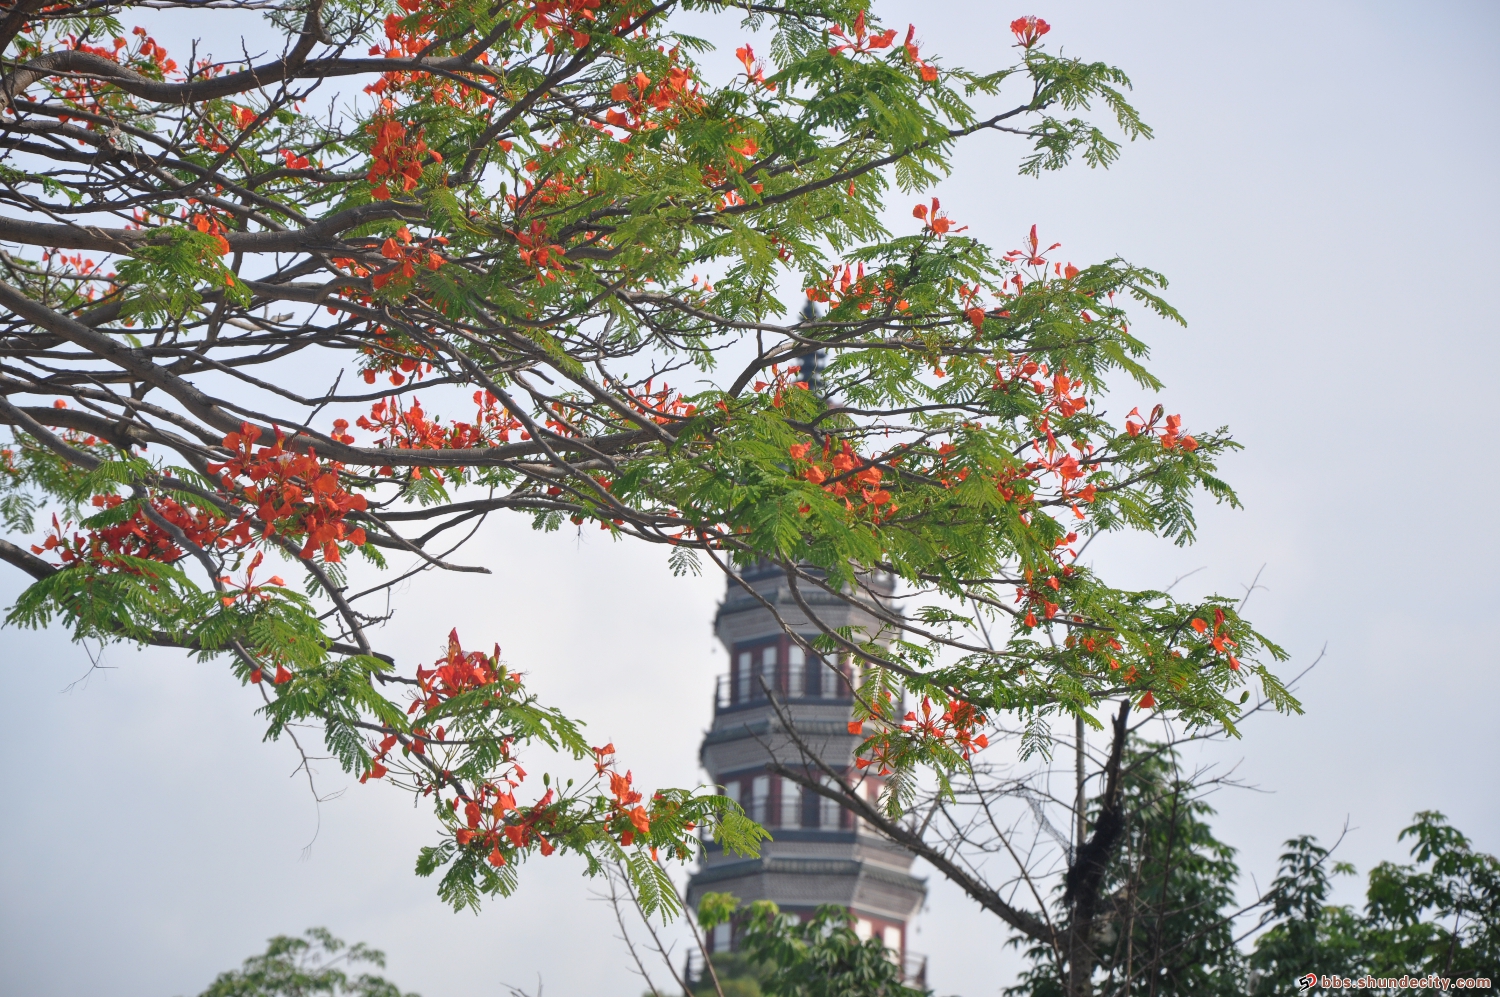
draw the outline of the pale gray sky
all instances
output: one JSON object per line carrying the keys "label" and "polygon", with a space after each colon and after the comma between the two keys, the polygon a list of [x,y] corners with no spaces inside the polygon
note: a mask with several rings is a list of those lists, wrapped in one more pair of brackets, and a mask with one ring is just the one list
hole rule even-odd
{"label": "pale gray sky", "polygon": [[[1294,655],[1288,674],[1328,647],[1327,658],[1299,687],[1307,716],[1260,720],[1217,756],[1266,792],[1223,794],[1219,830],[1264,884],[1283,839],[1307,831],[1330,841],[1349,820],[1343,855],[1361,869],[1399,855],[1394,835],[1416,809],[1442,809],[1485,850],[1500,853],[1500,665],[1489,615],[1500,596],[1493,504],[1498,472],[1483,451],[1495,429],[1500,130],[1500,8],[1493,4],[1135,4],[1058,2],[1032,8],[950,1],[876,4],[887,24],[917,23],[925,50],[976,69],[1004,57],[1011,17],[1039,13],[1067,52],[1117,63],[1134,77],[1136,104],[1158,133],[1107,173],[1080,168],[1034,181],[1014,176],[1018,147],[998,136],[969,142],[940,194],[953,217],[993,245],[1009,249],[1032,223],[1077,263],[1117,254],[1167,273],[1188,330],[1142,324],[1168,387],[1162,400],[1193,428],[1229,424],[1248,449],[1224,464],[1247,509],[1204,509],[1196,547],[1113,541],[1090,550],[1124,584],[1158,586],[1199,567],[1183,591],[1236,591],[1266,565],[1249,615]],[[319,820],[289,746],[262,744],[251,691],[179,654],[108,649],[105,671],[64,693],[89,662],[61,633],[0,632],[0,663],[12,700],[5,804],[0,807],[0,975],[4,992],[48,997],[94,990],[129,997],[193,994],[272,935],[318,925],[387,950],[392,978],[427,997],[498,994],[503,980],[563,997],[634,997],[642,990],[576,862],[550,860],[525,869],[520,895],[472,915],[452,915],[410,870],[431,820],[387,787],[358,786],[323,807],[317,844],[300,857]],[[659,551],[583,536],[533,535],[514,522],[491,524],[477,546],[495,576],[428,579],[400,595],[392,645],[406,657],[430,658],[450,625],[477,645],[498,640],[540,691],[613,741],[643,784],[693,784],[713,676],[725,665],[710,628],[721,581],[672,579]],[[985,996],[1012,981],[1001,930],[937,880],[912,948],[928,953],[938,992]],[[0,599],[9,604],[21,580],[0,572]],[[327,788],[345,784],[329,766]]]}

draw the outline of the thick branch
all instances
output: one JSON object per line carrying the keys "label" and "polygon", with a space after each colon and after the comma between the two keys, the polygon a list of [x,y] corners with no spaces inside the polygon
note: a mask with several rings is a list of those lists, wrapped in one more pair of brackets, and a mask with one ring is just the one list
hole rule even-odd
{"label": "thick branch", "polygon": [[1125,700],[1112,723],[1114,734],[1109,757],[1105,768],[1106,786],[1100,801],[1100,811],[1090,838],[1079,847],[1067,874],[1064,901],[1074,907],[1076,920],[1082,920],[1085,913],[1091,918],[1097,904],[1097,894],[1109,861],[1124,829],[1125,823],[1120,783],[1121,763],[1127,732],[1126,720],[1129,712],[1129,701]]}
{"label": "thick branch", "polygon": [[[251,232],[227,231],[222,234],[234,252],[254,254],[317,251],[343,232],[375,221],[398,218],[412,220],[422,217],[421,207],[389,201],[361,205],[338,212],[301,229]],[[79,249],[107,253],[129,254],[138,246],[162,242],[164,237],[162,230],[110,228],[82,225],[47,223],[0,216],[0,241],[53,248]]]}
{"label": "thick branch", "polygon": [[52,575],[57,569],[29,551],[6,540],[0,538],[0,559],[19,568],[39,581],[44,580]]}

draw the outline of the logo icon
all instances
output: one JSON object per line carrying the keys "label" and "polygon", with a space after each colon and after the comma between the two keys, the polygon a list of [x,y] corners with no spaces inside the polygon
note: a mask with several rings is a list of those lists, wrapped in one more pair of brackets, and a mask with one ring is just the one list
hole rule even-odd
{"label": "logo icon", "polygon": [[1297,978],[1296,982],[1299,989],[1299,995],[1307,995],[1318,983],[1318,975],[1309,973]]}

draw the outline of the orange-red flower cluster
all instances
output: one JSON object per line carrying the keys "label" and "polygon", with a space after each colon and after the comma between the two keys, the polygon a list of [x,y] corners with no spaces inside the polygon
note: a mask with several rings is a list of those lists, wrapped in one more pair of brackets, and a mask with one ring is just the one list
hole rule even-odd
{"label": "orange-red flower cluster", "polygon": [[167,57],[167,52],[152,38],[147,35],[145,28],[136,26],[131,33],[140,40],[134,49],[129,49],[129,41],[123,36],[114,37],[110,47],[89,45],[72,35],[68,36],[70,47],[135,68],[152,68],[162,75],[173,72],[178,68],[176,62]]}
{"label": "orange-red flower cluster", "polygon": [[[477,797],[461,801],[465,826],[454,830],[456,844],[466,848],[488,849],[487,862],[498,868],[508,864],[506,853],[514,854],[529,847],[535,841],[543,856],[551,855],[556,848],[541,830],[555,825],[556,816],[550,808],[556,793],[550,788],[537,803],[528,808],[518,809],[510,790],[487,784],[480,788]],[[454,810],[460,809],[460,799],[453,800]]]}
{"label": "orange-red flower cluster", "polygon": [[653,422],[663,425],[669,424],[693,417],[696,413],[696,406],[686,401],[680,392],[675,392],[666,384],[656,391],[652,391],[652,382],[648,380],[643,391],[638,392],[629,388],[624,388],[624,393],[631,401],[636,411],[651,418]]}
{"label": "orange-red flower cluster", "polygon": [[1134,408],[1127,416],[1125,429],[1132,437],[1147,433],[1156,432],[1165,450],[1180,449],[1190,453],[1198,448],[1198,443],[1194,437],[1181,433],[1181,415],[1170,415],[1165,417],[1165,422],[1159,429],[1156,424],[1161,420],[1164,413],[1163,407],[1158,403],[1153,409],[1149,420],[1140,415],[1138,408]]}
{"label": "orange-red flower cluster", "polygon": [[[41,258],[44,263],[55,259],[88,280],[80,281],[73,284],[86,299],[92,301],[100,293],[112,293],[114,289],[113,279],[117,276],[114,271],[103,272],[92,258],[86,258],[76,253],[70,257],[59,250],[42,251]],[[103,290],[97,286],[96,282],[106,282]],[[126,318],[125,325],[131,325],[133,320]]]}
{"label": "orange-red flower cluster", "polygon": [[[166,50],[147,34],[143,27],[135,27],[132,33],[139,40],[133,47],[125,37],[114,37],[110,46],[92,45],[70,33],[66,40],[67,48],[88,53],[121,65],[152,78],[161,79],[177,70],[177,63],[168,57]],[[99,103],[99,98],[108,88],[85,76],[63,75],[48,78],[46,84],[60,100],[91,114],[109,116],[110,112]],[[104,122],[85,119],[79,122],[87,130],[94,131],[106,126]],[[59,115],[58,120],[63,123],[73,120],[69,115]],[[21,44],[23,51],[30,46],[35,52],[35,46],[23,40]]]}
{"label": "orange-red flower cluster", "polygon": [[587,28],[592,27],[596,19],[595,11],[600,10],[601,0],[531,0],[526,9],[515,22],[518,31],[532,25],[546,40],[545,50],[549,53],[554,53],[558,37],[566,38],[577,50],[588,46],[591,36]]}
{"label": "orange-red flower cluster", "polygon": [[946,214],[940,211],[940,200],[933,196],[930,208],[926,205],[918,203],[913,209],[912,213],[914,217],[923,220],[925,230],[940,238],[952,233],[956,233],[966,230],[967,226],[953,228],[952,223]]}
{"label": "orange-red flower cluster", "polygon": [[[384,29],[386,43],[383,47],[378,41],[367,51],[370,56],[381,55],[390,59],[416,58],[430,45],[431,39],[415,33],[408,28],[410,18],[392,12],[385,18]],[[420,7],[420,0],[398,0],[399,5],[410,14],[414,14]],[[372,85],[365,88],[365,92],[378,93],[384,90],[384,86]],[[425,27],[419,20],[418,29]],[[386,74],[390,76],[406,74]]]}
{"label": "orange-red flower cluster", "polygon": [[988,737],[977,729],[986,725],[987,719],[972,704],[956,699],[950,701],[945,711],[940,714],[935,713],[930,698],[924,697],[919,715],[916,711],[907,712],[899,729],[904,733],[937,742],[951,742],[966,760],[975,752],[988,746]]}
{"label": "orange-red flower cluster", "polygon": [[[880,486],[885,473],[879,466],[856,453],[847,440],[840,441],[840,446],[835,450],[833,438],[828,438],[820,455],[815,453],[811,442],[794,445],[788,449],[794,461],[808,465],[800,470],[800,476],[821,487],[826,492],[843,499],[847,510],[868,513],[874,522],[891,518],[898,509],[889,491]],[[858,508],[854,503],[854,498],[859,500]]]}
{"label": "orange-red flower cluster", "polygon": [[872,34],[868,32],[864,12],[860,10],[848,34],[843,26],[836,24],[829,28],[829,35],[839,39],[843,39],[842,43],[830,47],[828,51],[832,55],[837,55],[847,50],[857,54],[890,47],[893,43],[896,35],[895,28]]}
{"label": "orange-red flower cluster", "polygon": [[475,392],[475,398],[480,407],[474,423],[456,421],[446,426],[428,416],[416,398],[404,410],[396,398],[383,399],[373,403],[370,416],[360,416],[355,424],[363,430],[383,434],[376,442],[377,446],[400,449],[470,449],[490,446],[508,439],[509,430],[521,427],[519,421],[508,416],[488,392]]}
{"label": "orange-red flower cluster", "polygon": [[373,287],[379,289],[398,276],[405,279],[414,277],[420,265],[434,271],[440,269],[445,261],[434,246],[447,244],[447,238],[439,236],[414,242],[407,226],[402,226],[395,235],[384,240],[381,249],[381,256],[392,261],[392,265],[382,270],[374,272],[371,278]]}
{"label": "orange-red flower cluster", "polygon": [[[1240,670],[1240,661],[1228,650],[1239,646],[1231,637],[1222,608],[1214,607],[1214,623],[1210,641],[1216,651],[1225,655],[1232,670]],[[1208,624],[1200,618],[1192,618],[1191,625],[1198,634],[1205,634],[1208,630]]]}
{"label": "orange-red flower cluster", "polygon": [[[1035,570],[1029,567],[1025,569],[1023,576],[1026,584],[1016,587],[1015,602],[1022,603],[1026,611],[1023,622],[1027,628],[1038,626],[1036,611],[1040,608],[1044,619],[1051,620],[1060,610],[1060,604],[1052,601],[1060,592],[1062,584],[1060,578],[1069,578],[1076,572],[1071,565],[1061,565],[1055,574],[1045,574],[1040,580]],[[1053,552],[1054,557],[1060,559],[1061,550],[1078,539],[1077,533],[1069,533],[1059,540]]]}
{"label": "orange-red flower cluster", "polygon": [[[264,590],[264,585],[259,585],[254,582],[255,571],[264,562],[264,553],[258,551],[247,568],[243,583],[235,584],[231,576],[227,575],[221,577],[220,582],[226,589],[238,590],[220,597],[225,606],[231,606],[237,599],[254,600],[271,598]],[[280,576],[272,575],[264,584],[278,587],[286,585]]]}
{"label": "orange-red flower cluster", "polygon": [[450,632],[445,656],[437,661],[431,669],[419,667],[417,671],[418,694],[407,712],[414,713],[419,709],[431,710],[437,708],[443,700],[477,689],[494,686],[497,693],[513,693],[521,687],[519,677],[506,671],[500,663],[500,649],[497,643],[491,656],[481,652],[464,652],[455,629]]}
{"label": "orange-red flower cluster", "polygon": [[[218,475],[226,492],[239,495],[256,506],[266,536],[277,534],[305,541],[299,555],[308,559],[321,550],[329,563],[341,561],[338,544],[344,541],[362,547],[366,539],[363,527],[349,528],[344,518],[350,513],[367,509],[365,496],[344,491],[338,479],[341,466],[337,462],[321,463],[313,452],[297,453],[285,450],[283,434],[278,430],[274,445],[254,447],[260,433],[259,428],[244,422],[240,432],[227,434],[222,444],[235,453],[227,462],[210,464],[209,473]],[[235,479],[248,477],[250,484],[242,485]]]}
{"label": "orange-red flower cluster", "polygon": [[371,166],[366,178],[372,187],[371,196],[377,200],[387,200],[391,196],[388,185],[399,180],[403,191],[412,191],[421,180],[425,159],[429,157],[433,163],[442,163],[442,156],[435,150],[428,149],[419,129],[409,135],[406,127],[392,118],[383,118],[373,123],[365,130],[375,138],[371,150]]}
{"label": "orange-red flower cluster", "polygon": [[908,58],[913,65],[917,67],[923,81],[934,82],[938,76],[937,68],[919,57],[919,49],[914,40],[915,32],[915,26],[910,24],[903,44]]}
{"label": "orange-red flower cluster", "polygon": [[[364,92],[385,98],[411,88],[415,84],[422,84],[418,99],[425,103],[459,107],[478,108],[494,103],[495,96],[465,82],[470,77],[447,74],[440,76],[421,70],[396,69],[383,74],[374,82],[364,87]],[[384,26],[385,42],[371,46],[368,54],[395,60],[411,60],[423,55],[442,54],[433,32],[437,19],[431,12],[417,16],[423,0],[398,0],[399,5],[408,15],[394,14],[387,15]],[[474,61],[482,65],[489,64],[488,51],[474,55]],[[469,46],[467,42],[458,40],[453,50],[461,52]],[[435,7],[447,6],[439,1]]]}
{"label": "orange-red flower cluster", "polygon": [[524,265],[535,269],[537,282],[543,284],[549,281],[556,281],[565,271],[566,262],[565,251],[561,245],[551,242],[546,222],[534,219],[527,229],[511,231],[518,244],[520,258]]}
{"label": "orange-red flower cluster", "polygon": [[[215,210],[208,208],[190,215],[189,223],[198,231],[209,235],[213,240],[217,252],[219,256],[227,255],[230,251],[231,247],[224,235],[226,229]],[[228,275],[227,280],[232,283],[233,275]]]}
{"label": "orange-red flower cluster", "polygon": [[828,279],[807,288],[805,292],[809,300],[828,303],[831,309],[839,307],[846,302],[855,303],[861,312],[867,312],[879,305],[893,306],[897,312],[906,312],[910,305],[904,300],[897,300],[895,293],[895,280],[889,277],[883,279],[876,275],[866,276],[863,262],[856,265],[836,264]]}
{"label": "orange-red flower cluster", "polygon": [[772,390],[772,407],[779,408],[784,407],[787,392],[793,390],[809,391],[809,384],[797,377],[801,371],[801,366],[794,365],[782,370],[778,364],[772,364],[771,369],[772,381],[756,380],[753,384],[754,391],[760,393]]}
{"label": "orange-red flower cluster", "polygon": [[736,50],[735,55],[744,67],[747,83],[763,87],[767,90],[774,92],[777,84],[767,82],[765,78],[765,69],[763,61],[757,59],[750,44],[746,44]]}
{"label": "orange-red flower cluster", "polygon": [[[1008,251],[1005,255],[1005,259],[1014,262],[1023,262],[1028,265],[1045,267],[1048,261],[1045,254],[1061,246],[1061,242],[1053,243],[1046,250],[1039,249],[1039,237],[1037,231],[1037,226],[1033,224],[1025,241],[1024,248]],[[1069,280],[1078,272],[1070,263],[1069,267],[1072,272],[1068,276]],[[1012,278],[1019,291],[1023,283],[1016,278]]]}
{"label": "orange-red flower cluster", "polygon": [[[34,553],[54,552],[63,566],[86,563],[107,569],[128,570],[117,558],[124,556],[174,563],[186,554],[171,531],[159,523],[138,505],[127,520],[67,537],[71,524],[61,524],[55,514],[52,518],[52,531],[40,545],[31,545]],[[182,505],[169,495],[152,495],[149,500],[152,511],[163,521],[178,529],[188,541],[205,550],[242,546],[250,541],[249,526],[231,526],[225,517]],[[94,495],[91,503],[98,509],[112,509],[124,503],[120,495]]]}
{"label": "orange-red flower cluster", "polygon": [[[605,118],[608,124],[626,130],[625,142],[635,132],[664,127],[670,130],[678,125],[683,114],[696,114],[704,105],[699,86],[694,80],[691,67],[672,65],[665,77],[655,81],[644,72],[637,71],[632,78],[615,84],[611,90],[611,100],[624,106],[624,111],[612,108],[606,111]],[[669,53],[675,63],[679,51],[675,48]]]}
{"label": "orange-red flower cluster", "polygon": [[[513,792],[526,777],[526,772],[511,756],[512,741],[507,738],[500,743],[501,771],[467,792],[463,790],[450,803],[455,814],[462,809],[462,824],[453,831],[459,847],[478,849],[494,867],[504,867],[515,853],[536,844],[543,855],[549,855],[556,849],[541,830],[555,826],[556,814],[552,808],[555,792],[550,790],[530,808],[518,808]],[[417,689],[407,713],[436,709],[447,699],[479,689],[509,696],[521,690],[520,676],[508,672],[500,662],[500,648],[496,644],[493,654],[463,650],[456,629],[450,632],[445,654],[430,668],[417,668]],[[447,743],[447,732],[442,725],[430,730],[416,725],[405,736],[390,728],[375,747],[370,767],[359,781],[384,778],[390,771],[384,760],[399,745],[416,756],[431,758],[429,751]],[[441,787],[441,781],[427,786],[427,794]],[[429,763],[435,770],[442,763],[435,759]]]}
{"label": "orange-red flower cluster", "polygon": [[612,743],[600,748],[593,748],[596,773],[607,776],[609,785],[610,809],[605,818],[606,824],[612,833],[617,834],[622,845],[631,846],[637,834],[646,835],[650,833],[651,817],[646,807],[639,805],[644,796],[632,786],[632,773],[627,771],[623,776],[613,769],[614,747]]}
{"label": "orange-red flower cluster", "polygon": [[[957,699],[950,700],[945,710],[939,714],[928,697],[924,697],[920,711],[908,711],[899,724],[887,718],[896,697],[889,689],[871,701],[872,719],[881,723],[875,732],[866,737],[856,750],[856,768],[873,771],[880,776],[890,775],[904,749],[895,733],[903,734],[911,741],[947,746],[957,751],[966,759],[988,746],[988,737],[981,730],[988,720],[973,704]],[[863,735],[865,721],[855,720],[848,724],[849,734]]]}
{"label": "orange-red flower cluster", "polygon": [[1030,48],[1044,35],[1050,31],[1050,25],[1046,21],[1034,16],[1025,16],[1012,21],[1009,28],[1016,36],[1019,42],[1023,47]]}
{"label": "orange-red flower cluster", "polygon": [[[1118,670],[1121,666],[1119,661],[1110,654],[1111,651],[1116,652],[1123,650],[1123,646],[1119,640],[1113,637],[1080,636],[1069,634],[1065,642],[1069,648],[1077,646],[1090,653],[1101,655],[1108,663],[1111,670]],[[1126,683],[1133,682],[1135,675],[1133,666],[1125,677]]]}
{"label": "orange-red flower cluster", "polygon": [[[376,342],[362,347],[359,351],[368,358],[361,363],[361,378],[368,384],[374,384],[379,372],[389,372],[390,383],[397,386],[404,384],[407,378],[418,381],[434,370],[433,364],[424,358],[436,356],[430,347],[401,335],[392,336],[383,326],[375,325],[370,331]],[[350,258],[333,258],[332,262],[337,266],[346,268],[356,276],[367,276],[370,272]],[[368,304],[368,296],[352,292],[344,292]],[[330,313],[337,313],[337,306],[329,306]]]}

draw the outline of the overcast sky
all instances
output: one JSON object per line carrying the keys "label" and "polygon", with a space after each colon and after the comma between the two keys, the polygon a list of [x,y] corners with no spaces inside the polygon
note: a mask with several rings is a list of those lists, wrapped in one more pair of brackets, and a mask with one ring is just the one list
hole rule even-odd
{"label": "overcast sky", "polygon": [[[1500,671],[1492,615],[1497,600],[1494,435],[1500,71],[1500,7],[1494,4],[1083,4],[1020,8],[949,0],[875,5],[888,25],[917,23],[925,51],[976,69],[1006,58],[1011,17],[1035,12],[1055,25],[1049,40],[1069,53],[1119,64],[1135,81],[1134,101],[1158,134],[1107,172],[1078,168],[1037,181],[1014,176],[1019,147],[997,135],[968,142],[939,193],[955,220],[1003,251],[1033,224],[1078,264],[1118,255],[1166,272],[1187,330],[1143,324],[1167,389],[1161,400],[1193,429],[1228,424],[1247,448],[1223,465],[1246,509],[1204,508],[1196,547],[1113,541],[1090,548],[1098,567],[1126,585],[1159,586],[1198,568],[1178,592],[1237,591],[1265,567],[1247,614],[1294,655],[1287,675],[1328,652],[1299,688],[1306,716],[1259,720],[1213,757],[1262,790],[1220,794],[1218,830],[1264,884],[1283,839],[1306,831],[1329,841],[1350,824],[1341,855],[1364,872],[1379,859],[1404,857],[1394,838],[1417,809],[1441,809],[1484,850],[1500,853]],[[519,895],[455,916],[410,869],[432,819],[386,786],[360,786],[316,808],[287,745],[261,743],[254,695],[214,666],[162,651],[106,650],[103,671],[68,689],[90,662],[62,633],[0,632],[0,664],[11,699],[5,800],[0,806],[0,979],[6,992],[41,997],[96,991],[123,997],[192,995],[276,934],[316,925],[387,950],[393,980],[428,997],[500,994],[502,980],[557,997],[635,997],[643,990],[577,862],[552,860],[527,867]],[[389,645],[406,661],[432,658],[450,625],[478,646],[497,640],[542,694],[588,722],[596,744],[609,737],[644,785],[692,785],[714,677],[726,664],[710,628],[722,581],[671,578],[661,551],[601,539],[601,533],[534,535],[517,522],[490,524],[471,554],[495,568],[492,577],[427,578],[399,595]],[[911,947],[931,955],[930,980],[941,994],[991,995],[1013,980],[1000,929],[937,879]],[[22,579],[0,571],[0,600],[9,605]],[[1340,899],[1357,902],[1361,884],[1348,882]],[[347,782],[328,765],[325,789]]]}

